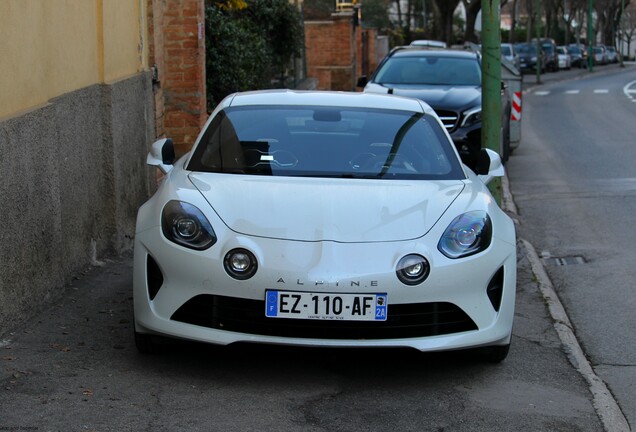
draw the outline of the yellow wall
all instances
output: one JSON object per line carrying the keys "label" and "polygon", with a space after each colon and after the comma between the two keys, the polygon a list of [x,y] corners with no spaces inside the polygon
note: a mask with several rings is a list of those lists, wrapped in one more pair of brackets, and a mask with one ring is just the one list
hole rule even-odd
{"label": "yellow wall", "polygon": [[147,69],[148,61],[146,14],[146,0],[0,0],[0,119],[43,104],[55,97],[74,90],[98,83],[115,81]]}

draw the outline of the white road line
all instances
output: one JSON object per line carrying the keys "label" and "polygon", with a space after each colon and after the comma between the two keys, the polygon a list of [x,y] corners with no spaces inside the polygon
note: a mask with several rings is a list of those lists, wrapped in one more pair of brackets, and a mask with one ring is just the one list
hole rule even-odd
{"label": "white road line", "polygon": [[626,84],[623,89],[624,93],[628,98],[632,99],[632,93],[636,93],[636,88],[633,89],[629,87],[636,85],[636,81],[632,81],[632,82]]}
{"label": "white road line", "polygon": [[551,93],[548,91],[537,91],[533,93],[538,96],[543,96],[548,95]]}
{"label": "white road line", "polygon": [[559,336],[571,363],[579,372],[587,382],[593,397],[593,404],[607,432],[625,432],[630,430],[628,423],[618,404],[603,381],[595,373],[578,342],[571,323],[565,310],[555,291],[552,283],[532,244],[524,239],[520,239],[526,251],[528,259],[531,265],[532,271],[537,279],[541,293],[545,300],[554,322],[554,326]]}
{"label": "white road line", "polygon": [[580,92],[581,91],[577,89],[575,90],[568,90],[563,93],[567,94],[579,94]]}
{"label": "white road line", "polygon": [[594,90],[594,93],[597,94],[605,94],[609,93],[609,90],[607,89],[598,89]]}

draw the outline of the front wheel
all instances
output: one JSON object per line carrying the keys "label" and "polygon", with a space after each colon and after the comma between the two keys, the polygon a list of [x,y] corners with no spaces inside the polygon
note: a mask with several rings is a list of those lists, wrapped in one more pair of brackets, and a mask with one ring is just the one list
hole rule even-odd
{"label": "front wheel", "polygon": [[135,345],[139,353],[148,355],[149,354],[154,354],[158,352],[157,344],[153,340],[152,335],[139,333],[136,331],[134,331]]}

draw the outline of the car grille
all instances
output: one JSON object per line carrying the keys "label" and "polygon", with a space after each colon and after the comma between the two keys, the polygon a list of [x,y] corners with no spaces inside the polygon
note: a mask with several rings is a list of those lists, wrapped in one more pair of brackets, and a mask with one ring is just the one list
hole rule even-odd
{"label": "car grille", "polygon": [[476,324],[458,307],[450,303],[425,303],[388,305],[388,319],[384,321],[333,321],[273,318],[265,318],[265,301],[210,295],[199,295],[191,299],[179,308],[172,316],[172,320],[215,329],[251,334],[285,337],[335,339],[384,339],[425,337],[477,330]]}
{"label": "car grille", "polygon": [[453,131],[456,127],[458,122],[458,115],[456,112],[444,110],[436,110],[436,113],[441,120],[445,127],[449,132]]}

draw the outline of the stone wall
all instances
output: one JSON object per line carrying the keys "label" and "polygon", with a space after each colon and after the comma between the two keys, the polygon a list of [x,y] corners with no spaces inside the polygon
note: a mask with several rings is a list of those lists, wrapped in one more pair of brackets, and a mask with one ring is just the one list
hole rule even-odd
{"label": "stone wall", "polygon": [[154,137],[153,99],[150,73],[144,72],[129,78],[107,84],[97,84],[65,94],[40,107],[0,121],[0,202],[3,226],[0,235],[0,334],[27,318],[48,300],[59,297],[69,280],[88,266],[98,264],[100,260],[132,249],[137,208],[148,198],[153,186],[144,160]]}

